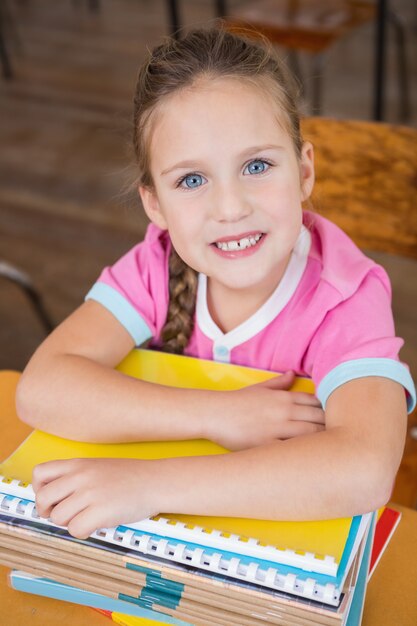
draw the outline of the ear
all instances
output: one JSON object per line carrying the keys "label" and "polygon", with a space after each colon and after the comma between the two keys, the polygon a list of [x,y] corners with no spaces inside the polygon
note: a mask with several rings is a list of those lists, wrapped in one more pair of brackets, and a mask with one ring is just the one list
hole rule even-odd
{"label": "ear", "polygon": [[158,198],[156,193],[153,189],[139,185],[138,189],[141,200],[145,211],[149,219],[156,225],[163,230],[167,230],[168,226],[164,216],[161,210]]}
{"label": "ear", "polygon": [[302,201],[308,200],[312,192],[315,180],[314,161],[314,152],[313,145],[309,142],[303,142],[300,169],[300,178],[302,194]]}

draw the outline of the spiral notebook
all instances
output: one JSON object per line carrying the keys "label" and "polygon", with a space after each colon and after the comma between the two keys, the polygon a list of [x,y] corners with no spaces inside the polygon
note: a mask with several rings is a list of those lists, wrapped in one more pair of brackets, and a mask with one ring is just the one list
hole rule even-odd
{"label": "spiral notebook", "polygon": [[[317,522],[277,522],[231,518],[219,518],[177,515],[161,515],[115,529],[101,529],[94,534],[95,538],[103,542],[121,545],[145,554],[155,554],[173,562],[192,564],[208,571],[225,573],[238,579],[251,581],[275,589],[298,589],[298,595],[315,597],[331,603],[338,602],[343,584],[369,521],[368,516]],[[35,431],[26,440],[0,467],[0,509],[2,513],[49,525],[52,523],[37,517],[32,490],[29,483],[33,466],[41,462],[58,458],[89,457],[114,457],[159,458],[228,453],[225,449],[209,441],[151,442],[131,444],[89,444],[70,441]],[[274,373],[237,366],[135,349],[119,367],[120,371],[139,378],[168,385],[197,388],[234,389],[265,380]],[[314,389],[310,380],[298,378],[295,388],[310,392]]]}

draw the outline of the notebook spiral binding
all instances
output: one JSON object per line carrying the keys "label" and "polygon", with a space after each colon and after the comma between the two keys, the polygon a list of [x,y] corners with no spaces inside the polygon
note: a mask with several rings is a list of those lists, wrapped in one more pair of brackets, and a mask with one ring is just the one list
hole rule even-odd
{"label": "notebook spiral binding", "polygon": [[[212,552],[199,547],[192,548],[187,544],[152,535],[128,528],[118,527],[119,528],[101,529],[93,533],[91,537],[104,542],[124,547],[144,554],[156,556],[174,563],[179,563],[266,587],[274,590],[325,603],[329,605],[337,606],[340,599],[340,593],[334,584],[318,584],[314,578],[310,577],[303,579],[291,573],[287,574],[281,574],[278,567],[264,567],[259,563],[253,562],[248,564],[242,563],[240,557],[230,557],[218,552]],[[48,520],[37,515],[35,502],[7,494],[0,493],[0,513],[12,517],[17,517],[59,528],[63,528]]]}

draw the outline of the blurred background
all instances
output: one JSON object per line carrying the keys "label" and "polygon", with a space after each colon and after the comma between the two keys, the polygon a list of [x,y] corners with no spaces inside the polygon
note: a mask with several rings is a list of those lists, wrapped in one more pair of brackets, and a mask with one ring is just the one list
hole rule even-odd
{"label": "blurred background", "polygon": [[[147,51],[174,29],[213,25],[220,12],[252,18],[262,8],[264,24],[273,19],[278,5],[299,5],[295,0],[246,1],[230,0],[226,3],[212,0],[183,0],[173,3],[162,0],[0,0],[1,57],[3,74],[0,86],[0,368],[21,370],[46,333],[22,289],[3,276],[12,268],[29,275],[43,299],[45,309],[53,324],[57,324],[79,305],[104,266],[110,264],[143,236],[147,224],[138,198],[131,188],[135,175],[131,146],[131,121],[132,97],[138,68]],[[303,81],[303,110],[306,115],[318,114],[339,119],[370,120],[377,116],[390,123],[417,128],[416,56],[417,4],[414,0],[391,1],[392,23],[387,22],[385,36],[386,63],[385,94],[378,113],[375,109],[376,18],[365,19],[326,45],[325,54],[312,55],[316,42],[296,55],[283,45],[277,47]],[[417,261],[379,253],[371,254],[387,268],[393,284],[393,302],[398,334],[407,340],[401,356],[417,378],[417,330],[415,308],[417,293]]]}
{"label": "blurred background", "polygon": [[[0,261],[7,262],[28,273],[43,297],[46,308],[54,324],[58,323],[79,304],[104,265],[109,264],[143,236],[146,223],[139,200],[129,187],[135,176],[132,154],[130,149],[132,96],[138,67],[147,51],[173,28],[173,17],[167,0],[102,0],[95,2],[84,0],[2,0],[2,29],[13,77],[0,79]],[[305,87],[304,113],[313,114],[312,89],[315,72],[322,72],[322,115],[329,117],[371,120],[373,112],[375,22],[371,20],[353,29],[330,46],[321,69],[314,65],[308,52],[297,54]],[[45,334],[24,295],[14,284],[0,278],[0,367],[21,369]],[[392,4],[406,31],[409,95],[408,125],[417,126],[416,62],[417,56],[416,36],[417,7],[414,0],[397,0]],[[402,262],[389,258],[395,290],[394,299],[399,334],[408,335],[415,323],[408,319],[415,298],[410,291],[410,279],[416,276],[414,261]],[[387,69],[384,105],[384,120],[402,124],[395,32],[387,28]],[[184,29],[214,24],[217,6],[213,0],[182,0],[177,3],[177,20]],[[231,15],[259,6],[259,2],[228,0],[227,9]],[[291,53],[281,47],[283,56],[291,63]],[[407,356],[410,361],[413,341],[408,341]]]}

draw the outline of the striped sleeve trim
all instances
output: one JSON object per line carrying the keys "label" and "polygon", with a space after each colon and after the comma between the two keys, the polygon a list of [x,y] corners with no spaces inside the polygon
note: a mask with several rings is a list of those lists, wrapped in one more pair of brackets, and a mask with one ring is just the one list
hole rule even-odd
{"label": "striped sleeve trim", "polygon": [[416,407],[416,390],[409,371],[405,365],[393,359],[385,358],[363,358],[347,361],[342,363],[333,369],[323,378],[318,387],[317,391],[317,395],[324,409],[328,398],[335,389],[348,381],[359,378],[370,376],[379,376],[391,379],[401,384],[405,389],[407,393],[407,406],[409,414]]}
{"label": "striped sleeve trim", "polygon": [[113,314],[116,319],[122,324],[132,337],[135,342],[136,346],[139,346],[152,337],[152,333],[149,327],[142,317],[136,310],[118,291],[106,284],[102,283],[96,283],[86,295],[85,300],[91,299],[97,301]]}

